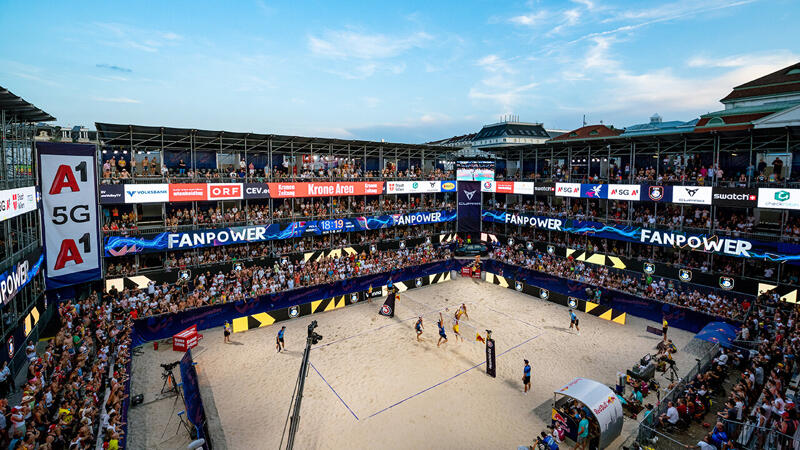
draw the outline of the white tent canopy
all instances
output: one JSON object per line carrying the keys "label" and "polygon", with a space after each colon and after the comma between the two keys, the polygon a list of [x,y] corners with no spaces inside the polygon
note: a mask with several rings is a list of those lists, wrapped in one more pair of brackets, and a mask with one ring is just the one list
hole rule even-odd
{"label": "white tent canopy", "polygon": [[608,386],[593,380],[578,377],[554,392],[554,394],[568,396],[586,405],[592,412],[599,425],[600,432],[599,447],[604,448],[611,444],[621,433],[624,415],[622,405],[614,392]]}

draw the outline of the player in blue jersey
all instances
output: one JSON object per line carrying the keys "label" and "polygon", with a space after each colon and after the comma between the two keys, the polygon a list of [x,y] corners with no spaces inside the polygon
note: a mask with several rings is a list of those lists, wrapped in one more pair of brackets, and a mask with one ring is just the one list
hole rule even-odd
{"label": "player in blue jersey", "polygon": [[276,344],[277,352],[281,352],[283,350],[285,351],[284,335],[286,326],[282,326],[278,333],[276,340]]}
{"label": "player in blue jersey", "polygon": [[578,336],[580,333],[579,324],[579,320],[575,313],[574,313],[572,309],[569,309],[571,323],[569,329],[575,328],[577,332]]}
{"label": "player in blue jersey", "polygon": [[439,335],[440,337],[437,343],[437,347],[439,347],[443,342],[446,343],[447,341],[447,337],[445,331],[443,320],[441,312],[440,313],[440,318],[438,322],[437,323],[439,331]]}

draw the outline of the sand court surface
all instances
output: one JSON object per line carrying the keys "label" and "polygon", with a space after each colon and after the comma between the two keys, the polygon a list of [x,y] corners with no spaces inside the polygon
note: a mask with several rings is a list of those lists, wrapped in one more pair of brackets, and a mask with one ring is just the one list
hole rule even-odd
{"label": "sand court surface", "polygon": [[[621,325],[579,312],[581,334],[570,331],[567,308],[487,283],[462,278],[401,293],[394,319],[377,315],[383,298],[232,335],[233,344],[223,344],[221,329],[205,330],[202,344],[193,351],[216,448],[243,449],[278,449],[301,361],[308,323],[317,319],[323,340],[310,353],[311,366],[306,382],[296,448],[355,449],[390,448],[406,449],[429,448],[512,448],[529,443],[549,422],[553,391],[579,375],[613,386],[617,372],[631,367],[643,355],[654,350],[660,338],[645,332],[645,327],[661,325],[629,316],[627,325]],[[485,335],[485,328],[492,329],[497,351],[497,378],[485,375],[485,346],[475,340],[476,330]],[[451,318],[459,304],[466,303],[470,319],[460,322],[464,342],[455,340]],[[531,361],[533,393],[522,394],[523,358]],[[696,356],[683,350],[676,355],[680,374],[688,371]],[[681,350],[693,335],[673,328],[669,335]],[[287,352],[276,353],[275,338],[280,326],[285,324]],[[445,319],[448,342],[437,348],[439,312]],[[424,324],[423,342],[417,342],[413,326],[420,315]],[[153,448],[157,442],[142,447],[132,435],[132,448]],[[139,359],[160,357],[149,348]],[[132,427],[137,428],[137,417],[131,416]],[[633,421],[626,418],[626,429],[633,427]]]}

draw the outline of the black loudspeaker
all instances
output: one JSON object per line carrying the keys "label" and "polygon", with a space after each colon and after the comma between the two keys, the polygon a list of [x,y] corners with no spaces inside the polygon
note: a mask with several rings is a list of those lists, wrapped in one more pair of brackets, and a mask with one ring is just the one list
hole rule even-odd
{"label": "black loudspeaker", "polygon": [[131,406],[136,406],[142,403],[143,403],[143,394],[139,394],[132,397],[131,398]]}

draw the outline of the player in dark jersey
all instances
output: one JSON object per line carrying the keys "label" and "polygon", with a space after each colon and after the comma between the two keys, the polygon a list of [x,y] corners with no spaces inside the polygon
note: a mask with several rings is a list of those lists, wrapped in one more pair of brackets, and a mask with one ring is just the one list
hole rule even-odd
{"label": "player in dark jersey", "polygon": [[443,320],[441,312],[440,313],[440,318],[438,322],[437,323],[439,331],[439,335],[440,337],[437,343],[437,347],[439,347],[443,341],[445,344],[447,341],[447,337],[445,331]]}

